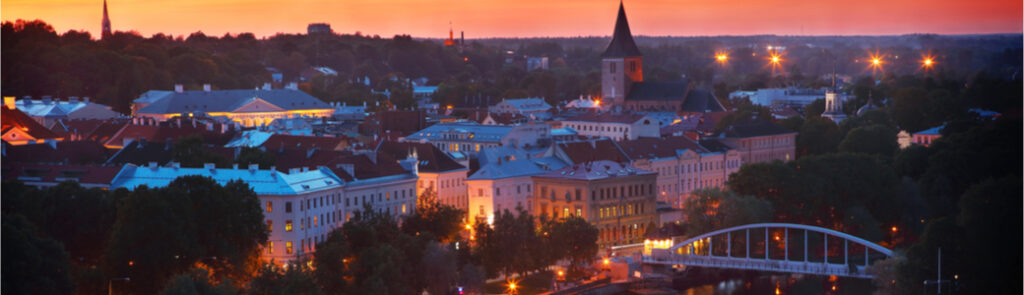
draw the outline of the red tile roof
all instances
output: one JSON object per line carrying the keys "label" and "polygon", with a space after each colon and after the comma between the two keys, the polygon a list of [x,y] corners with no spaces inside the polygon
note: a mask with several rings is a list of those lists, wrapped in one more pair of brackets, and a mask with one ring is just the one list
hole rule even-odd
{"label": "red tile roof", "polygon": [[74,180],[82,184],[87,184],[109,186],[121,170],[123,166],[107,166],[73,165],[35,164],[25,163],[9,163],[5,162],[2,169],[3,171],[2,176],[4,180],[19,180],[26,182],[58,183],[64,180]]}
{"label": "red tile roof", "polygon": [[20,110],[14,109],[10,109],[6,107],[0,107],[0,125],[2,125],[2,132],[6,133],[13,128],[20,128],[30,136],[37,140],[42,139],[55,139],[60,138],[60,136],[42,125]]}
{"label": "red tile roof", "polygon": [[639,138],[635,140],[620,141],[619,145],[633,160],[672,157],[677,156],[677,150],[692,150],[698,153],[708,152],[707,149],[691,139],[684,136],[675,136],[677,137],[657,138]]}
{"label": "red tile roof", "polygon": [[269,150],[290,149],[309,149],[314,148],[326,150],[341,150],[347,147],[352,139],[347,137],[304,136],[279,134],[273,134],[259,146]]}
{"label": "red tile roof", "polygon": [[33,144],[7,147],[5,156],[3,160],[7,162],[40,163],[59,163],[82,164],[103,164],[114,152],[97,142],[91,141],[62,141],[55,143],[55,146],[48,144]]}
{"label": "red tile roof", "polygon": [[644,114],[625,112],[585,112],[579,115],[563,120],[566,121],[601,122],[616,123],[631,124],[636,122],[645,116]]}

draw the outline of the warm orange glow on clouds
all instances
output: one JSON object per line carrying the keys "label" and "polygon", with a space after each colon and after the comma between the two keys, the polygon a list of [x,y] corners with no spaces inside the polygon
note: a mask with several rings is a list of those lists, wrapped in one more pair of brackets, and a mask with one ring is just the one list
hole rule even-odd
{"label": "warm orange glow on clouds", "polygon": [[[218,36],[227,33],[251,32],[259,36],[273,35],[278,32],[293,33],[304,32],[309,22],[328,22],[337,33],[361,32],[389,37],[395,34],[410,34],[417,37],[447,38],[449,20],[454,24],[456,32],[464,29],[467,37],[606,36],[612,32],[618,0],[518,0],[514,1],[466,0],[188,0],[108,0],[113,29],[117,31],[134,30],[146,36],[160,32],[183,36],[196,31]],[[690,0],[626,0],[625,4],[633,33],[639,35],[741,35],[764,34],[797,35],[884,35],[914,33],[962,34],[983,33],[1022,33],[1022,0],[871,0],[849,1],[763,0],[702,1]],[[3,20],[41,19],[53,25],[57,31],[87,30],[97,37],[102,13],[102,0],[3,0],[0,4]]]}

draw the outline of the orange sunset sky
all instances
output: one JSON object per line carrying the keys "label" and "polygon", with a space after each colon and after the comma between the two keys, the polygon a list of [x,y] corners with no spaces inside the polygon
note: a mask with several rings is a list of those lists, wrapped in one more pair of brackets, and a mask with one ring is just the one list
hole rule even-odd
{"label": "orange sunset sky", "polygon": [[[335,32],[373,34],[389,37],[396,34],[410,34],[416,37],[447,37],[450,20],[456,32],[464,29],[467,38],[493,37],[604,36],[612,32],[618,0],[522,0],[506,1],[484,0],[173,0],[108,0],[109,11],[114,31],[134,30],[145,36],[160,32],[183,36],[196,31],[219,36],[225,33],[253,32],[258,36],[268,36],[277,33],[304,33],[308,22],[329,22]],[[916,33],[961,34],[988,33],[1022,33],[1022,0],[709,0],[626,0],[625,5],[633,32],[638,35],[741,35],[764,34],[795,35],[884,35]],[[86,30],[97,36],[101,24],[102,0],[2,0],[0,4],[0,15],[4,21],[23,19],[41,19],[53,25],[57,31]]]}

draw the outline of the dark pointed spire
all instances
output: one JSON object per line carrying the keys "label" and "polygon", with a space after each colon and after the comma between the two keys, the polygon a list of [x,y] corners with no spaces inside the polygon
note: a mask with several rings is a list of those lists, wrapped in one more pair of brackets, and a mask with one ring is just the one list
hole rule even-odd
{"label": "dark pointed spire", "polygon": [[615,27],[612,39],[606,50],[602,55],[602,57],[618,57],[641,56],[640,52],[632,37],[623,4],[621,0]]}
{"label": "dark pointed spire", "polygon": [[109,19],[106,0],[104,0],[103,5],[103,14],[102,25],[101,38],[111,35],[111,24]]}

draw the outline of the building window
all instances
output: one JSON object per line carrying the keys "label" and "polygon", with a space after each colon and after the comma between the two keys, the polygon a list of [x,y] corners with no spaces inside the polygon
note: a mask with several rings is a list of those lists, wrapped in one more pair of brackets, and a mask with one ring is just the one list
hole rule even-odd
{"label": "building window", "polygon": [[630,72],[636,72],[637,70],[637,66],[636,61],[630,61]]}
{"label": "building window", "polygon": [[576,207],[575,209],[576,213],[575,211],[576,216],[581,218],[583,217],[582,213],[582,209],[580,207]]}
{"label": "building window", "polygon": [[267,253],[269,254],[273,254],[273,247],[274,245],[272,241],[270,241],[269,243],[268,241]]}
{"label": "building window", "polygon": [[313,216],[313,220],[312,227],[314,227],[318,226],[319,222],[318,216]]}
{"label": "building window", "polygon": [[268,213],[273,212],[273,205],[272,201],[267,201],[266,204],[266,210]]}
{"label": "building window", "polygon": [[291,232],[293,227],[292,224],[292,220],[286,220],[285,227],[285,231],[287,232]]}
{"label": "building window", "polygon": [[292,211],[292,202],[286,202],[285,207],[285,212],[287,213],[291,213]]}
{"label": "building window", "polygon": [[609,65],[610,66],[609,69],[610,73],[616,73],[616,64],[615,62],[611,62]]}
{"label": "building window", "polygon": [[575,199],[576,201],[580,201],[581,199],[581,190],[579,189],[575,189]]}
{"label": "building window", "polygon": [[478,188],[478,197],[482,197],[484,196],[482,188]]}
{"label": "building window", "polygon": [[268,230],[269,231],[273,232],[273,227],[272,220],[267,220],[266,222]]}
{"label": "building window", "polygon": [[497,188],[496,186],[495,191],[495,196],[500,196],[500,188]]}
{"label": "building window", "polygon": [[293,254],[293,242],[289,241],[287,242],[286,243],[286,254]]}
{"label": "building window", "polygon": [[571,210],[567,207],[563,208],[563,216],[561,217],[569,217],[570,211]]}

